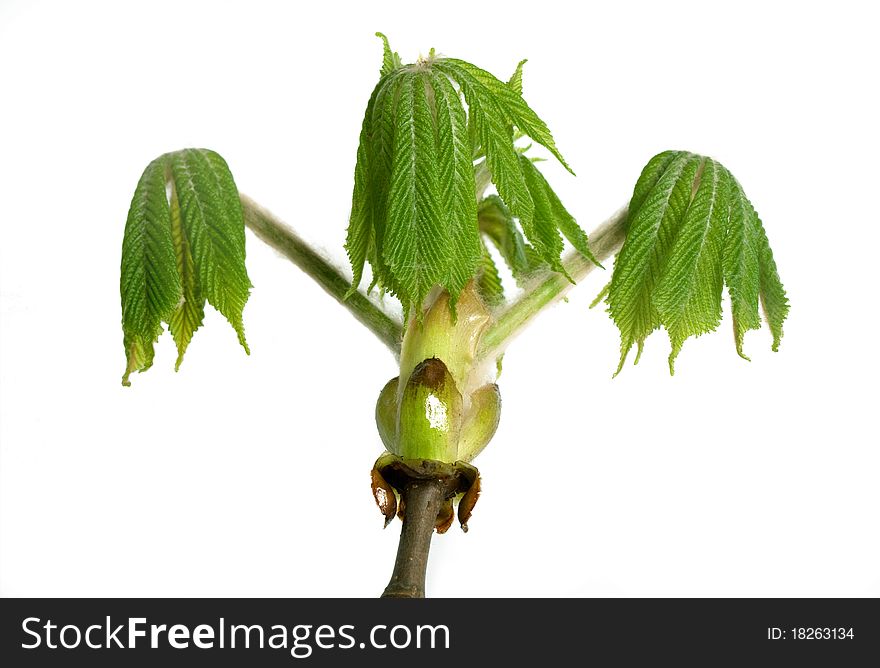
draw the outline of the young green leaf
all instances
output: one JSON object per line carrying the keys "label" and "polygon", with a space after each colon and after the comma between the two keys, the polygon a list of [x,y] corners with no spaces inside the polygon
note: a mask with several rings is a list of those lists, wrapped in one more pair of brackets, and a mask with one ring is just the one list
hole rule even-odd
{"label": "young green leaf", "polygon": [[419,308],[424,298],[433,286],[444,281],[448,276],[451,230],[444,220],[440,209],[443,198],[439,181],[438,156],[433,114],[429,104],[426,88],[428,81],[425,73],[413,72],[404,77],[400,82],[395,123],[393,167],[388,198],[388,211],[386,241],[383,253],[391,272],[401,287],[399,295],[407,311],[411,305]]}
{"label": "young green leaf", "polygon": [[510,79],[508,81],[508,86],[518,95],[522,96],[523,92],[523,67],[526,63],[528,59],[523,59],[518,63],[516,68]]}
{"label": "young green leaf", "polygon": [[[589,253],[585,235],[531,163],[527,168],[520,163],[523,150],[514,146],[514,140],[524,132],[562,159],[546,126],[521,98],[522,61],[507,84],[465,61],[438,58],[432,53],[413,65],[401,65],[382,35],[384,48],[382,75],[367,105],[359,139],[346,247],[353,270],[352,292],[359,287],[366,261],[372,266],[373,283],[399,297],[406,314],[419,313],[425,297],[435,285],[447,289],[453,309],[460,291],[481,271],[484,261],[476,199],[490,182],[497,186],[498,200],[509,219],[493,238],[518,279],[528,270],[545,263],[561,271],[562,231],[582,253]],[[525,231],[536,248],[524,244],[517,222]],[[514,255],[506,254],[509,245],[518,245]]]}
{"label": "young green leaf", "polygon": [[382,32],[378,32],[374,34],[381,39],[383,43],[383,61],[379,76],[383,76],[390,73],[401,66],[401,61],[398,53],[392,51],[387,37]]}
{"label": "young green leaf", "polygon": [[348,294],[355,292],[362,279],[364,265],[373,237],[373,227],[372,220],[373,212],[372,191],[370,187],[371,171],[371,150],[369,139],[372,128],[372,117],[380,87],[376,86],[368,103],[362,126],[357,153],[350,221],[347,231],[345,246],[353,271],[352,284]]}
{"label": "young green leaf", "polygon": [[674,361],[687,337],[716,330],[721,318],[721,297],[723,285],[721,262],[724,234],[729,212],[727,181],[720,166],[712,159],[703,159],[695,178],[695,190],[656,286],[653,302],[669,334],[672,346],[669,358],[670,372],[674,374]]}
{"label": "young green leaf", "polygon": [[563,242],[559,232],[555,215],[549,196],[545,187],[546,183],[532,162],[525,156],[520,154],[518,157],[520,168],[534,205],[534,218],[530,221],[520,221],[526,237],[531,243],[543,261],[556,271],[566,273],[559,259],[563,249]]}
{"label": "young green leaf", "polygon": [[460,95],[445,76],[433,71],[430,76],[437,123],[437,155],[439,163],[439,179],[442,192],[441,203],[444,225],[449,230],[453,247],[448,277],[443,282],[450,294],[453,306],[459,293],[474,275],[481,260],[480,243],[477,218],[474,168],[472,160],[472,148],[468,136],[466,115],[461,102]]}
{"label": "young green leaf", "polygon": [[[150,163],[137,186],[128,216],[122,250],[121,287],[124,341],[128,361],[122,384],[128,385],[131,372],[148,369],[153,360],[153,345],[162,330],[162,321],[166,322],[178,349],[177,370],[195,331],[202,325],[206,300],[227,318],[238,334],[239,340],[247,352],[241,315],[251,287],[246,271],[244,223],[238,191],[225,162],[217,153],[204,149],[185,149],[164,155]],[[167,189],[170,180],[170,202]]]}
{"label": "young green leaf", "polygon": [[[598,266],[602,267],[590,250],[587,234],[579,227],[573,216],[569,213],[532,160],[520,154],[520,164],[526,179],[533,200],[536,204],[536,218],[547,220],[546,226],[555,228],[565,236],[578,252]],[[562,267],[557,268],[559,253],[561,249],[561,243],[555,243],[559,236],[554,230],[553,250],[551,252],[552,258],[542,256],[549,265],[560,271]],[[536,249],[540,251],[539,243],[535,243]]]}
{"label": "young green leaf", "polygon": [[662,325],[669,332],[672,348],[669,358],[670,373],[674,373],[674,362],[686,338],[715,330],[721,318],[721,294],[725,282],[730,292],[737,351],[742,355],[742,340],[746,330],[761,327],[757,304],[761,301],[774,339],[773,350],[777,349],[789,306],[760,220],[732,174],[713,159],[685,152],[669,151],[657,155],[646,165],[636,185],[630,205],[626,240],[617,258],[607,297],[610,313],[621,332],[621,359],[616,373],[620,371],[633,344],[641,351],[645,337]]}
{"label": "young green leaf", "polygon": [[175,365],[175,370],[179,370],[186,350],[195,332],[203,323],[204,315],[205,297],[202,295],[191,250],[191,246],[182,223],[179,202],[175,187],[172,183],[170,207],[170,218],[172,238],[174,242],[178,273],[182,288],[182,296],[179,304],[168,320],[169,330],[178,348],[178,355]]}
{"label": "young green leaf", "polygon": [[564,159],[557,147],[550,131],[546,124],[527,104],[515,87],[501,81],[488,72],[462,60],[447,58],[438,61],[436,66],[444,71],[461,85],[467,98],[468,90],[481,92],[476,99],[489,97],[494,100],[506,119],[526,135],[549,150],[569,172],[574,173]]}
{"label": "young green leaf", "polygon": [[730,296],[736,347],[739,354],[746,359],[743,349],[744,334],[749,330],[760,328],[761,321],[758,312],[759,299],[773,337],[772,349],[777,352],[782,336],[782,326],[789,310],[789,304],[777,270],[765,231],[756,211],[745,195],[739,182],[725,170],[731,194],[730,228],[724,242],[724,256],[723,269]]}
{"label": "young green leaf", "polygon": [[405,70],[392,72],[377,84],[376,101],[370,119],[370,144],[368,148],[369,172],[370,176],[369,183],[368,203],[371,213],[372,239],[367,255],[374,272],[374,282],[378,282],[383,290],[389,290],[395,294],[400,294],[401,290],[384,258],[385,235],[387,224],[388,199],[394,156],[394,135],[399,83],[406,74]]}
{"label": "young green leaf", "polygon": [[504,298],[504,294],[502,282],[496,265],[485,243],[481,242],[482,255],[480,268],[477,274],[477,288],[484,302],[491,307],[496,306],[503,302]]}
{"label": "young green leaf", "polygon": [[245,267],[245,241],[243,216],[236,186],[226,163],[219,155],[206,149],[186,149],[168,155],[180,205],[182,223],[191,247],[200,288],[209,303],[225,316],[236,332],[242,346],[249,353],[244,334],[242,312],[252,286]]}
{"label": "young green leaf", "polygon": [[162,332],[162,322],[170,318],[181,299],[181,283],[177,270],[174,241],[169,223],[170,210],[166,195],[165,156],[152,161],[143,172],[131,202],[123,238],[120,287],[122,306],[122,323],[127,364],[122,381],[123,385],[130,385],[129,376],[133,371],[144,371],[152,365],[154,354],[154,343]]}
{"label": "young green leaf", "polygon": [[[534,205],[518,163],[518,154],[514,148],[509,125],[511,121],[499,102],[497,95],[498,87],[492,91],[458,65],[459,61],[441,60],[434,64],[436,68],[456,81],[461,87],[468,105],[476,136],[485,154],[490,174],[499,194],[514,215],[518,217],[522,225],[531,225],[534,212]],[[507,85],[497,80],[501,89],[509,90]]]}
{"label": "young green leaf", "polygon": [[528,247],[516,225],[514,218],[499,196],[491,195],[481,201],[478,208],[478,217],[480,230],[493,244],[498,250],[516,280],[523,278],[537,267],[532,265],[529,261]]}

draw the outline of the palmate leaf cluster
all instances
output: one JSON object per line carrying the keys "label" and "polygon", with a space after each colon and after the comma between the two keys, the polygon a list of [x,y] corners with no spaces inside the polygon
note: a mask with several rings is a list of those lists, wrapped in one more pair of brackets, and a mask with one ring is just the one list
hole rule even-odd
{"label": "palmate leaf cluster", "polygon": [[[431,289],[438,284],[449,292],[452,305],[466,283],[475,278],[487,302],[497,302],[502,298],[501,281],[486,242],[494,245],[517,278],[541,266],[564,272],[560,259],[564,236],[583,254],[591,258],[587,237],[561,203],[531,159],[514,142],[523,135],[544,147],[571,172],[546,125],[522,98],[522,62],[508,83],[465,61],[432,55],[405,66],[382,35],[385,47],[381,77],[368,102],[360,135],[346,248],[354,272],[352,291],[360,285],[366,261],[371,265],[375,284],[400,298],[406,314],[418,309]],[[497,194],[477,202],[489,181],[497,188]]]}
{"label": "palmate leaf cluster", "polygon": [[225,316],[235,330],[242,346],[248,351],[244,333],[242,314],[251,286],[245,266],[245,244],[244,221],[237,188],[226,163],[217,153],[206,149],[185,149],[160,156],[147,166],[136,188],[128,214],[122,246],[121,279],[122,322],[127,362],[122,384],[128,385],[131,372],[147,370],[153,363],[155,342],[163,330],[162,323],[166,322],[178,349],[177,369],[194,333],[203,323],[205,303],[209,303]]}
{"label": "palmate leaf cluster", "polygon": [[640,354],[646,337],[662,325],[668,332],[672,346],[669,361],[670,372],[686,338],[715,330],[721,321],[721,301],[724,284],[729,291],[736,351],[743,357],[743,337],[748,330],[761,328],[760,304],[773,337],[773,351],[778,349],[789,306],[761,220],[738,182],[725,167],[713,159],[682,151],[666,151],[649,160],[635,186],[629,209],[626,239],[616,260],[612,279],[607,289],[608,311],[622,333],[619,372],[633,344]]}

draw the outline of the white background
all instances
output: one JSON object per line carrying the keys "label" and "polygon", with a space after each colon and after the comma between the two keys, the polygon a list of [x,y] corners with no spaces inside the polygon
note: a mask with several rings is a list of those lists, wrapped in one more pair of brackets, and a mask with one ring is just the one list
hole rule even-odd
{"label": "white background", "polygon": [[525,97],[549,124],[578,178],[547,162],[549,179],[587,231],[627,201],[643,163],[660,150],[676,147],[714,156],[738,176],[765,223],[792,306],[781,351],[774,355],[766,328],[745,340],[751,364],[735,355],[728,316],[717,334],[687,342],[670,379],[665,334],[651,336],[642,361],[613,380],[618,334],[606,314],[586,307],[607,278],[596,272],[518,339],[509,350],[500,382],[505,408],[497,437],[478,461],[485,489],[466,536],[456,528],[433,542],[427,590],[436,596],[880,596],[880,459],[877,434],[877,313],[878,185],[877,17],[871,3],[605,3],[595,9],[566,2],[302,3],[90,2],[0,2],[0,187],[2,191],[0,506],[0,593],[10,595],[165,596],[376,596],[390,575],[400,524],[385,531],[369,490],[369,469],[382,448],[373,423],[374,398],[396,371],[391,354],[305,276],[249,233],[247,265],[255,288],[244,314],[252,356],[244,356],[232,331],[212,310],[175,375],[173,341],[164,334],[152,369],[122,389],[123,356],[118,287],[120,247],[129,200],[143,167],[161,152],[189,146],[213,147],[227,159],[241,188],[341,261],[355,153],[363,109],[379,72],[382,30],[409,63],[432,47],[506,77],[525,56]]}

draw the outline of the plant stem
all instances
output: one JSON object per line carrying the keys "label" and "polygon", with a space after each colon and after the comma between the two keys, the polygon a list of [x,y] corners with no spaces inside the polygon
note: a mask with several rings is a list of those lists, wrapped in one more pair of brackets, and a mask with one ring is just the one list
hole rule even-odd
{"label": "plant stem", "polygon": [[[272,214],[245,195],[241,195],[245,223],[258,237],[284,255],[311,277],[329,294],[348,310],[383,342],[399,358],[401,347],[402,323],[367,296],[359,291],[345,297],[350,287],[350,281],[339,269],[313,249],[290,228]],[[483,336],[477,356],[482,359],[500,354],[511,340],[545,307],[562,298],[574,284],[557,272],[545,271],[532,282],[517,299],[503,307]],[[625,205],[590,234],[590,247],[597,260],[603,261],[615,253],[623,243],[627,210]],[[596,267],[576,251],[571,251],[563,257],[562,263],[574,281],[579,282]]]}
{"label": "plant stem", "polygon": [[393,572],[388,585],[382,594],[382,598],[424,598],[426,573],[429,551],[437,517],[446,498],[446,488],[442,481],[429,479],[414,481],[407,484],[402,494],[404,509],[404,515],[397,555]]}
{"label": "plant stem", "polygon": [[346,298],[351,282],[341,271],[312,248],[289,227],[246,195],[240,195],[245,224],[262,240],[285,256],[312,278],[329,294],[381,340],[395,355],[399,357],[402,334],[402,324],[361,292],[355,292]]}
{"label": "plant stem", "polygon": [[[478,358],[494,357],[501,353],[509,342],[540,312],[550,304],[562,298],[574,285],[562,274],[548,270],[534,280],[517,299],[505,306],[495,317],[493,322],[482,337],[478,354]],[[600,262],[614,254],[622,245],[625,235],[625,225],[628,208],[624,206],[592,232],[589,236],[591,251]],[[575,282],[579,282],[594,269],[595,265],[578,252],[573,250],[566,254],[562,260],[564,267]]]}

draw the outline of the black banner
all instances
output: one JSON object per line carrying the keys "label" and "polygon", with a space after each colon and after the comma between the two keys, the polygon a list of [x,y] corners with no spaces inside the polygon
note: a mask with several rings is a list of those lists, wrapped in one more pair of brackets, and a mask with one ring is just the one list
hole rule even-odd
{"label": "black banner", "polygon": [[358,665],[367,662],[412,660],[423,666],[471,665],[483,660],[551,663],[602,661],[602,665],[627,665],[637,660],[673,661],[673,665],[712,665],[733,660],[786,662],[780,665],[864,665],[880,656],[880,607],[875,599],[539,599],[480,600],[212,599],[4,599],[0,624],[0,656],[5,666],[209,666],[228,663],[251,666]]}

